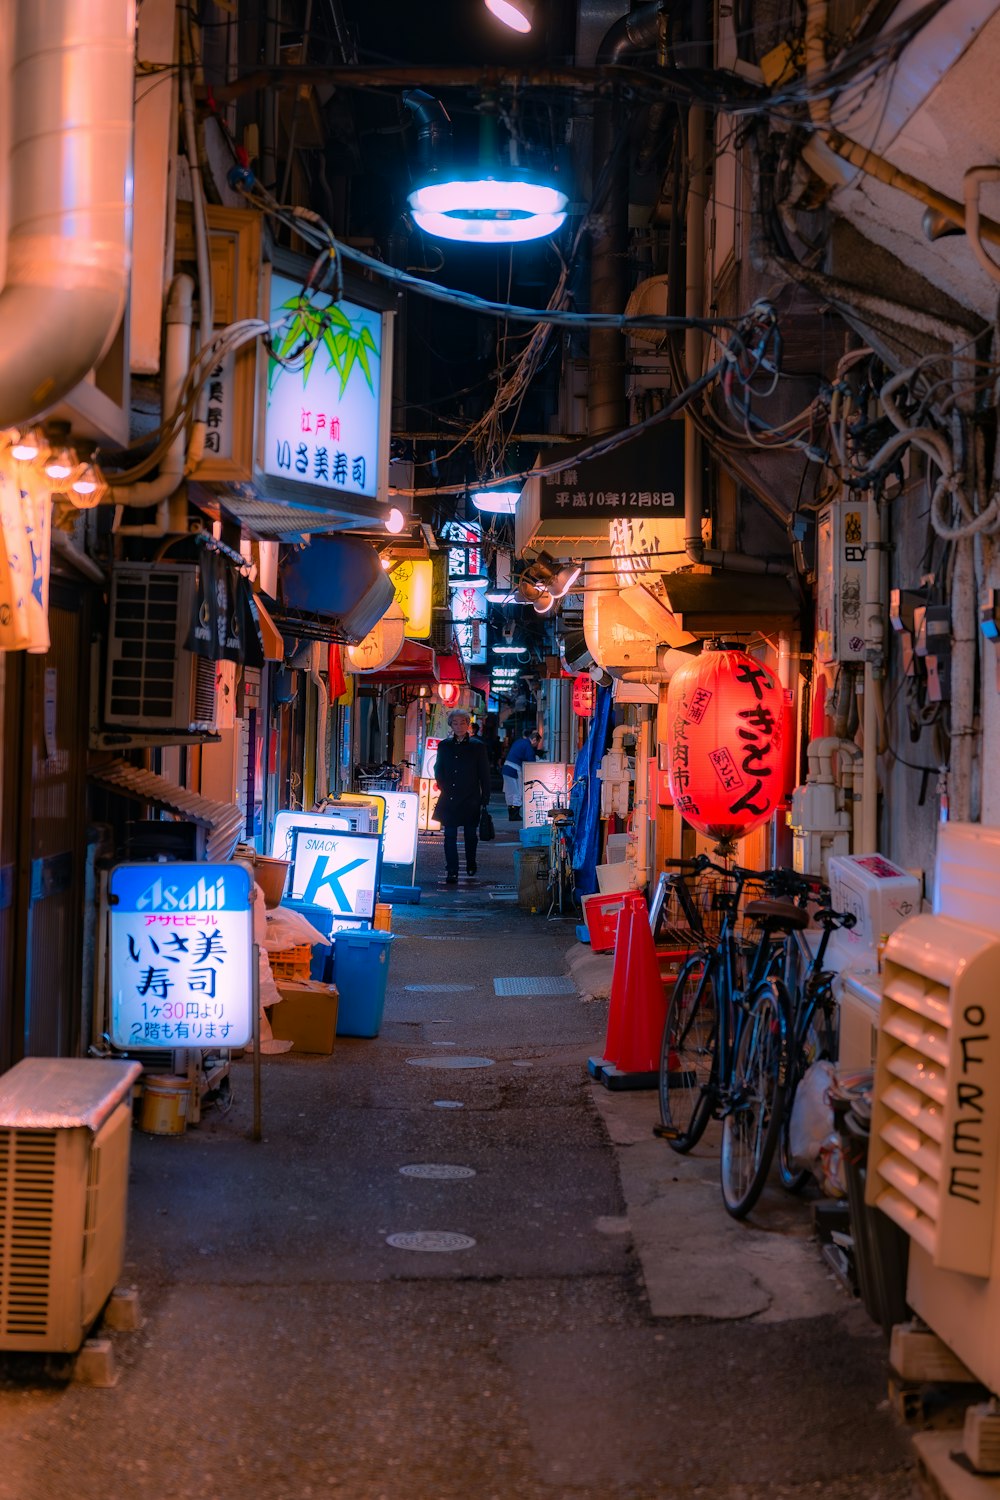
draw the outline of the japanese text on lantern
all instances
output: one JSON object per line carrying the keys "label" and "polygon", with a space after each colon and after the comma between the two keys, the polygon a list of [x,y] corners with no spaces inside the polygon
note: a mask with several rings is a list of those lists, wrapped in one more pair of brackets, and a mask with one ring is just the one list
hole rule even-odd
{"label": "japanese text on lantern", "polygon": [[781,723],[782,696],[772,675],[741,649],[710,646],[673,676],[668,693],[668,774],[676,807],[693,825],[724,841],[739,837],[769,817],[782,794]]}

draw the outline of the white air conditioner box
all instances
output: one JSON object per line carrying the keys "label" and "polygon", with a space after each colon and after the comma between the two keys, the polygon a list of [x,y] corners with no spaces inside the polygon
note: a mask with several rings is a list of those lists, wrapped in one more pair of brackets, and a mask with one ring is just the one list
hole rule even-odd
{"label": "white air conditioner box", "polygon": [[21,1061],[0,1078],[0,1351],[77,1351],[114,1288],[123,1263],[131,1120],[131,1091],[143,1068],[135,1061],[30,1058]]}
{"label": "white air conditioner box", "polygon": [[124,726],[151,735],[215,734],[216,727],[216,663],[189,651],[185,646],[196,613],[198,568],[195,564],[116,563],[112,576],[103,723],[109,726]]}
{"label": "white air conditioner box", "polygon": [[865,855],[832,855],[829,860],[829,882],[834,910],[852,913],[856,918],[856,926],[850,930],[838,929],[830,941],[828,963],[831,968],[870,971],[877,969],[877,948],[882,935],[890,935],[908,918],[920,912],[921,888],[919,880],[878,853]]}
{"label": "white air conditioner box", "polygon": [[978,925],[1000,936],[1000,828],[980,824],[948,823],[939,826],[935,861],[934,912]]}
{"label": "white air conditioner box", "polygon": [[903,924],[887,945],[865,1200],[893,1218],[911,1237],[907,1291],[908,1305],[994,1394],[1000,1392],[1000,1200],[997,1181],[1000,1156],[1000,944],[994,932],[941,915],[923,914]]}

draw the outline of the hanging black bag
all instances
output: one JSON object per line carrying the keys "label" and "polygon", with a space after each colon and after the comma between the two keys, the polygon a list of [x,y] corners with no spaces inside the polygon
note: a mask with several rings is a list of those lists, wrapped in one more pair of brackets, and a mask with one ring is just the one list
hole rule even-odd
{"label": "hanging black bag", "polygon": [[480,815],[478,836],[480,841],[486,842],[495,839],[495,828],[493,820],[488,808],[484,808]]}

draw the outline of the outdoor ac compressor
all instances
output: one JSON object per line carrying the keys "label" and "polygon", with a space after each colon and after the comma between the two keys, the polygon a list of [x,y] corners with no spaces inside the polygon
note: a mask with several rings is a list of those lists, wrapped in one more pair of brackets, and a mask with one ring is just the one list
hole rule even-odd
{"label": "outdoor ac compressor", "polygon": [[143,1067],[135,1061],[27,1058],[0,1077],[0,1351],[76,1352],[113,1290],[123,1265],[131,1120],[131,1093]]}

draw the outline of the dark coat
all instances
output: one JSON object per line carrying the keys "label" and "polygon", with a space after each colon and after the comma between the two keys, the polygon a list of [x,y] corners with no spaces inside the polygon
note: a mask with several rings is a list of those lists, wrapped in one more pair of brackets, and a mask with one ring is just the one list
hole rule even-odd
{"label": "dark coat", "polygon": [[440,743],[436,759],[434,777],[441,792],[434,810],[434,818],[444,826],[464,826],[478,822],[481,809],[489,803],[491,786],[488,756],[485,743],[471,736],[459,741],[453,735]]}

